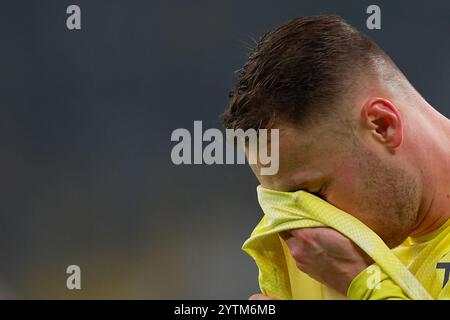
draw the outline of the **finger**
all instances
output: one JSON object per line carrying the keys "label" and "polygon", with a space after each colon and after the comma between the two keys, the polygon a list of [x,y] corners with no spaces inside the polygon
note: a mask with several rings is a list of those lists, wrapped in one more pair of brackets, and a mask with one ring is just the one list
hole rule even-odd
{"label": "finger", "polygon": [[290,232],[291,236],[297,239],[302,240],[308,243],[310,243],[317,239],[317,237],[321,235],[323,233],[329,232],[330,228],[324,227],[320,227],[318,228],[308,228],[294,229],[290,230]]}
{"label": "finger", "polygon": [[277,300],[277,299],[269,297],[265,295],[261,294],[255,294],[251,296],[250,296],[248,300]]}
{"label": "finger", "polygon": [[301,228],[297,229],[292,229],[283,231],[278,234],[285,240],[286,240],[292,237],[303,240],[311,237],[311,236],[315,234],[317,229],[326,229],[324,228]]}
{"label": "finger", "polygon": [[299,262],[303,262],[306,252],[307,249],[303,240],[292,237],[285,239],[285,242],[288,247],[292,257],[293,257],[295,261]]}

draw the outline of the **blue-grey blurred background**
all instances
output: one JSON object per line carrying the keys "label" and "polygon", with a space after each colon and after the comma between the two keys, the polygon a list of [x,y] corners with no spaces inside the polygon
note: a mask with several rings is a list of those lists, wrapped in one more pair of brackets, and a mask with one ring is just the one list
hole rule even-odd
{"label": "blue-grey blurred background", "polygon": [[[331,13],[340,15],[372,37],[387,51],[427,100],[445,115],[450,116],[449,74],[450,70],[450,1],[301,1],[233,1],[43,0],[35,1],[10,0],[1,2],[0,18],[0,298],[72,298],[245,299],[258,290],[256,265],[239,249],[262,215],[255,198],[256,180],[246,165],[205,165],[177,166],[171,163],[170,152],[175,143],[170,141],[171,132],[178,127],[193,131],[193,120],[202,120],[204,128],[222,128],[220,115],[226,105],[228,92],[251,47],[262,34],[287,20],[298,16]],[[69,291],[66,287],[66,267],[72,264],[80,265],[82,272],[82,290]],[[82,30],[70,32],[66,27],[66,7],[74,3],[81,7]],[[382,14],[382,30],[366,30],[366,8],[371,4],[380,5]]]}

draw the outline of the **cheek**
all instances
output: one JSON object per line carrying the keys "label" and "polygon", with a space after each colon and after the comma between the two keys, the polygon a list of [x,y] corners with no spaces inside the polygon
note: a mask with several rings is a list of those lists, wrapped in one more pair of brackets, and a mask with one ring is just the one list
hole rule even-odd
{"label": "cheek", "polygon": [[385,207],[386,203],[390,202],[389,198],[385,195],[380,202],[379,193],[375,190],[375,186],[367,184],[367,176],[369,173],[363,170],[365,169],[357,165],[342,166],[336,171],[336,175],[334,185],[330,186],[330,190],[328,194],[327,201],[342,210],[350,214],[358,219],[368,226],[373,230],[379,231],[380,226],[383,222],[378,221],[379,218],[373,212],[386,212],[380,209],[380,206]]}
{"label": "cheek", "polygon": [[333,183],[329,186],[329,190],[327,194],[327,201],[342,210],[351,213],[355,213],[360,211],[360,204],[369,197],[363,193],[365,189],[361,184],[361,174],[359,166],[346,165],[341,167],[336,171],[334,173]]}

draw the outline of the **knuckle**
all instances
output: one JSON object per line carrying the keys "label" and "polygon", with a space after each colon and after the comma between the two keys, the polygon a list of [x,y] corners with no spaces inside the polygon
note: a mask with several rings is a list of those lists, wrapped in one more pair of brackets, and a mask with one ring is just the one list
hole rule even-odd
{"label": "knuckle", "polygon": [[303,254],[301,248],[300,249],[297,245],[293,245],[289,247],[290,251],[290,252],[295,261],[299,262],[303,261]]}

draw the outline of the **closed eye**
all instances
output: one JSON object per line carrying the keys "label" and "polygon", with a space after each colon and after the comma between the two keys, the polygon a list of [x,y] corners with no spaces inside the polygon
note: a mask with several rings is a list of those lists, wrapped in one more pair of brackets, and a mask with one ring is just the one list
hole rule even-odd
{"label": "closed eye", "polygon": [[313,192],[309,192],[312,194],[324,200],[326,200],[326,195],[324,186],[322,186],[319,191]]}
{"label": "closed eye", "polygon": [[325,200],[325,195],[319,192],[309,192],[312,194],[324,200]]}

